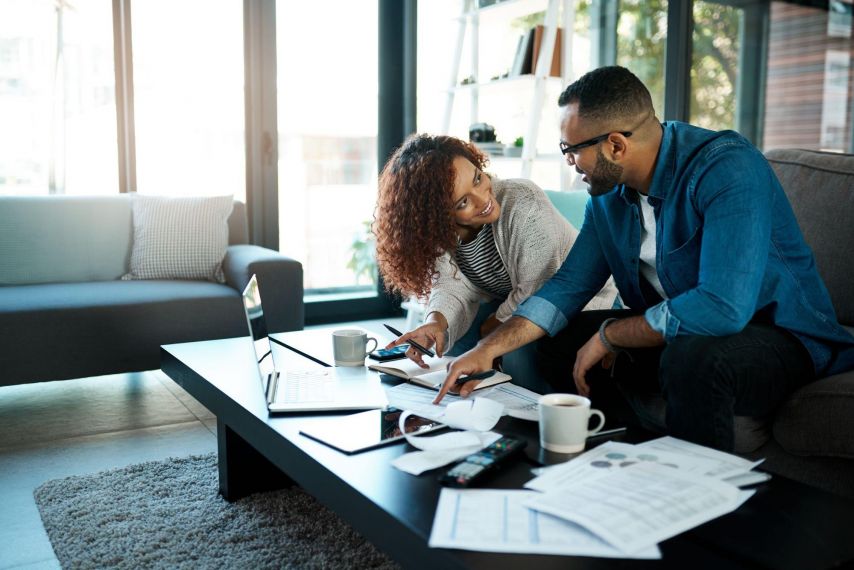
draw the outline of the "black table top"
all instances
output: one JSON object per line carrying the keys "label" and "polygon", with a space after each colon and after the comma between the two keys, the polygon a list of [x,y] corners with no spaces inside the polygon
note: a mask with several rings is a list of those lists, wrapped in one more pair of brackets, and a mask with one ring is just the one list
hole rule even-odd
{"label": "black table top", "polygon": [[[409,567],[517,568],[521,564],[536,564],[538,568],[566,567],[591,568],[623,566],[668,565],[797,568],[819,568],[854,561],[854,502],[778,476],[759,487],[755,495],[736,511],[659,544],[664,560],[650,561],[487,553],[427,548],[427,544],[441,487],[437,481],[441,468],[414,477],[389,465],[393,459],[413,449],[403,442],[349,456],[300,434],[300,429],[341,414],[268,414],[254,363],[254,353],[248,337],[163,346],[161,353],[163,370],[237,433],[301,486],[341,516],[368,539]],[[528,440],[527,458],[509,466],[488,482],[492,488],[519,488],[533,476],[530,470],[544,457],[539,450],[537,423],[504,417],[494,430]],[[302,369],[319,365],[275,344],[277,364]]]}

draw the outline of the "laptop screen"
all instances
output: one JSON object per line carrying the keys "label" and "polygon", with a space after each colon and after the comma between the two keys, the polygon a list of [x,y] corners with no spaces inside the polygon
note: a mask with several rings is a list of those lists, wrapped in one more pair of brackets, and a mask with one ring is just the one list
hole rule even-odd
{"label": "laptop screen", "polygon": [[261,296],[256,276],[253,275],[243,292],[242,298],[248,325],[253,341],[257,360],[264,376],[273,371],[273,360],[270,348],[266,323],[263,311]]}

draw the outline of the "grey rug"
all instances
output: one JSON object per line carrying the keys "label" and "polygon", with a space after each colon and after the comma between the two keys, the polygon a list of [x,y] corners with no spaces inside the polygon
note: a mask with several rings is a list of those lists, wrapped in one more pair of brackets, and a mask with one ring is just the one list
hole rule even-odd
{"label": "grey rug", "polygon": [[398,568],[395,564],[334,514],[298,488],[253,495],[230,504],[218,495],[216,455],[210,454],[140,464],[87,476],[77,476],[49,481],[37,488],[34,495],[54,551],[63,568]]}

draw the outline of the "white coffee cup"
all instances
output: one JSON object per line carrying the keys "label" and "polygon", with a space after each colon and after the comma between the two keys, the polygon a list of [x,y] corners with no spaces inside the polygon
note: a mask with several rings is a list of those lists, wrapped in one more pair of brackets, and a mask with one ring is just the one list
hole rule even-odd
{"label": "white coffee cup", "polygon": [[[539,397],[539,416],[540,446],[546,450],[561,453],[572,453],[579,452],[584,450],[587,437],[600,431],[605,424],[605,416],[601,411],[591,408],[590,400],[579,395],[555,393]],[[588,422],[591,415],[597,415],[600,420],[597,426],[592,430],[588,430]]]}
{"label": "white coffee cup", "polygon": [[[334,361],[336,366],[363,366],[366,356],[375,350],[378,345],[378,341],[372,337],[368,337],[366,332],[356,329],[343,329],[332,332]],[[367,348],[369,341],[373,341],[374,345],[369,351]]]}

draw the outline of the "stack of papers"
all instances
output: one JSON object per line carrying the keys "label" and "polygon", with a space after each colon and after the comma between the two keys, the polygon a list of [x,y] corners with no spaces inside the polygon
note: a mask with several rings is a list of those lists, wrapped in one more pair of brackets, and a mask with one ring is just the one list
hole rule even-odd
{"label": "stack of papers", "polygon": [[524,485],[530,490],[442,490],[430,540],[430,546],[484,551],[575,555],[631,558],[661,558],[657,543],[739,508],[754,492],[740,490],[735,483],[759,464],[668,436],[639,445],[607,442],[566,463],[544,469],[541,475]]}

